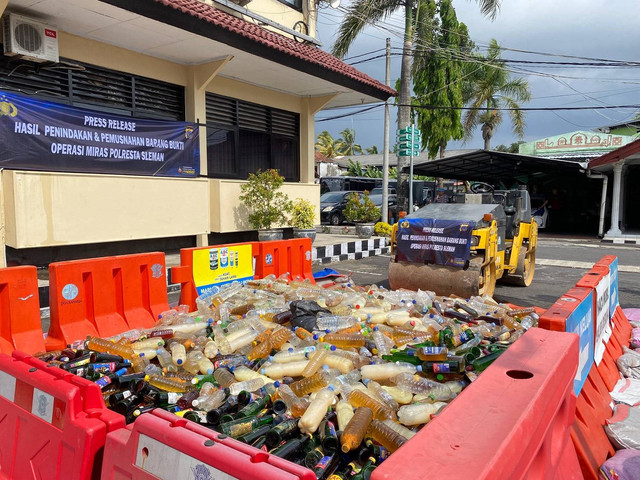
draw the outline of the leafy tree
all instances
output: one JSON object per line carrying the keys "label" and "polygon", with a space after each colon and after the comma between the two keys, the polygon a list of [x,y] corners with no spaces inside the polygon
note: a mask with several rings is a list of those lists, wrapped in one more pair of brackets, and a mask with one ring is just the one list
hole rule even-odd
{"label": "leafy tree", "polygon": [[355,163],[352,159],[348,159],[347,171],[347,175],[360,177],[365,176],[364,174],[364,170],[362,166],[359,161],[355,161]]}
{"label": "leafy tree", "polygon": [[474,82],[468,105],[473,108],[465,113],[463,122],[465,133],[465,138],[470,138],[477,126],[481,126],[484,143],[484,149],[490,149],[490,142],[495,130],[501,123],[503,119],[502,114],[499,108],[512,108],[509,112],[514,133],[520,137],[524,135],[524,113],[520,108],[520,103],[529,101],[531,97],[527,80],[520,78],[512,79],[501,61],[501,49],[496,40],[491,39],[487,54],[484,58]]}
{"label": "leafy tree", "polygon": [[[438,3],[430,0],[428,20],[419,25],[419,43],[416,48],[416,53],[412,68],[413,78],[414,104],[435,105],[445,107],[460,107],[464,105],[463,88],[465,77],[463,57],[470,55],[474,47],[473,43],[469,40],[467,28],[464,24],[458,22],[451,0],[442,0]],[[458,140],[463,138],[464,132],[461,121],[461,109],[439,109],[417,108],[416,113],[418,126],[422,133],[422,148],[427,150],[429,158],[435,158],[439,150],[441,158],[450,139]]]}
{"label": "leafy tree", "polygon": [[318,135],[317,140],[315,147],[316,151],[320,152],[328,158],[334,158],[340,154],[337,148],[337,142],[328,131],[324,130]]}
{"label": "leafy tree", "polygon": [[[430,0],[354,0],[346,9],[346,13],[339,28],[337,39],[332,49],[332,53],[341,59],[345,55],[356,38],[367,25],[374,25],[390,16],[398,10],[404,9],[404,16],[403,54],[402,54],[398,103],[398,126],[403,128],[410,124],[411,80],[411,64],[414,44],[417,40],[418,24],[428,17]],[[403,172],[398,180],[398,204],[401,209],[408,210],[408,175]],[[475,0],[479,3],[482,14],[495,17],[500,4],[500,0]],[[406,165],[407,161],[406,157],[399,157],[398,162],[401,169]]]}
{"label": "leafy tree", "polygon": [[514,142],[510,144],[511,145],[507,147],[507,146],[503,144],[499,145],[495,148],[495,150],[501,152],[514,153],[518,153],[519,151],[519,145],[526,142],[522,141],[517,141],[519,142]]}
{"label": "leafy tree", "polygon": [[358,154],[362,154],[363,150],[361,146],[355,143],[355,130],[347,128],[340,132],[341,138],[336,141],[336,147],[340,155],[348,156]]}
{"label": "leafy tree", "polygon": [[372,154],[379,154],[378,149],[376,145],[371,146],[373,147],[366,148],[366,153],[371,155]]}

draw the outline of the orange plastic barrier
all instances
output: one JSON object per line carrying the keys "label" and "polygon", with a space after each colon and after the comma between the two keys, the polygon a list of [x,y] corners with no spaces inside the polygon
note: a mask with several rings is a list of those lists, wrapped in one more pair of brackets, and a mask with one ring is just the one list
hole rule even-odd
{"label": "orange plastic barrier", "polygon": [[181,284],[180,303],[189,306],[191,311],[196,310],[196,305],[195,301],[198,296],[194,279],[194,252],[216,248],[233,247],[243,245],[251,245],[253,261],[255,263],[259,262],[260,250],[260,242],[254,242],[250,243],[242,243],[190,248],[180,249],[180,265],[171,267],[171,282]]}
{"label": "orange plastic barrier", "polygon": [[408,442],[373,471],[371,480],[445,478],[455,480],[492,479],[582,479],[575,450],[569,436],[569,429],[574,419],[576,397],[573,393],[573,383],[578,364],[578,339],[577,335],[532,328],[517,341],[456,399]]}
{"label": "orange plastic barrier", "polygon": [[312,272],[312,243],[311,239],[305,238],[299,239],[283,240],[264,242],[260,242],[260,258],[256,265],[255,278],[263,278],[271,274],[277,277],[284,274],[289,273],[291,279],[307,279],[315,283]]}
{"label": "orange plastic barrier", "polygon": [[102,471],[102,478],[123,480],[128,479],[150,480],[160,478],[184,479],[188,478],[205,479],[227,479],[250,480],[262,479],[277,480],[316,480],[315,475],[310,470],[267,453],[162,410],[157,409],[141,416],[132,424],[125,428],[111,433],[107,436]]}
{"label": "orange plastic barrier", "polygon": [[31,353],[43,351],[45,347],[41,325],[38,290],[37,269],[33,266],[20,266],[0,269],[0,352],[9,354],[16,349]]}
{"label": "orange plastic barrier", "polygon": [[104,337],[116,335],[131,329],[149,327],[153,325],[158,314],[168,309],[164,254],[160,252],[89,259],[54,263],[50,265],[50,302],[51,322],[46,344],[48,350],[62,348],[69,343],[89,335],[97,335]]}
{"label": "orange plastic barrier", "polygon": [[100,464],[99,457],[109,431],[124,427],[124,418],[105,408],[100,389],[96,384],[56,368],[47,368],[43,362],[16,352],[13,357],[0,353],[0,479],[42,479],[79,480],[96,478]]}

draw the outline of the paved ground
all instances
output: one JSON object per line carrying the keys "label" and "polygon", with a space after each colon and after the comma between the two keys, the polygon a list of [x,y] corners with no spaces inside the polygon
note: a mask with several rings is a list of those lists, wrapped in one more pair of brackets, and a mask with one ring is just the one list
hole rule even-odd
{"label": "paved ground", "polygon": [[[536,305],[547,309],[557,298],[572,287],[591,267],[597,261],[605,255],[615,254],[619,259],[619,291],[620,303],[623,308],[640,307],[640,247],[604,244],[597,239],[579,238],[565,238],[542,236],[539,240],[537,255],[535,278],[531,286],[527,288],[498,284],[494,297],[497,301],[514,303],[521,305]],[[325,266],[333,268],[342,273],[352,272],[352,279],[359,284],[376,284],[388,287],[387,274],[389,255],[383,255],[359,260],[334,263]],[[317,266],[315,270],[321,270],[324,266]]]}

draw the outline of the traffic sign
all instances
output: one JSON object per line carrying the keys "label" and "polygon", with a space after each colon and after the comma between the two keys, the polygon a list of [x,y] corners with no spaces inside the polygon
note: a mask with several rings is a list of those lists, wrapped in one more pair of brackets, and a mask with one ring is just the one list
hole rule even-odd
{"label": "traffic sign", "polygon": [[408,126],[408,127],[404,129],[400,129],[398,133],[401,135],[408,134],[414,131],[412,126]]}
{"label": "traffic sign", "polygon": [[399,149],[398,152],[398,156],[402,156],[407,157],[412,156],[416,157],[420,155],[420,151],[415,149],[412,153],[411,149]]}

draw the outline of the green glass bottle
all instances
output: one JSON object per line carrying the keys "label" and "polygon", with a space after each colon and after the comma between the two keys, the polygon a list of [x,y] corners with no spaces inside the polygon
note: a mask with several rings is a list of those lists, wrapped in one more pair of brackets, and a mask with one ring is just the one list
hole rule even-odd
{"label": "green glass bottle", "polygon": [[305,434],[289,440],[285,443],[270,451],[270,453],[281,458],[287,459],[289,458],[304,448],[305,444],[310,440],[311,436]]}
{"label": "green glass bottle", "polygon": [[325,419],[321,424],[319,428],[319,437],[321,441],[322,448],[325,453],[329,455],[334,453],[338,449],[339,443],[338,439],[335,425],[331,420]]}
{"label": "green glass bottle", "polygon": [[487,368],[506,350],[501,349],[494,352],[474,360],[471,365],[472,365],[475,371],[480,372],[484,371]]}
{"label": "green glass bottle", "polygon": [[239,418],[248,417],[256,415],[262,410],[269,404],[271,400],[270,396],[267,395],[255,401],[249,403],[237,412],[234,418],[238,419]]}
{"label": "green glass bottle", "polygon": [[236,439],[242,442],[247,444],[251,444],[260,437],[264,436],[272,428],[270,423],[266,425],[263,425],[259,427],[244,435],[237,437]]}
{"label": "green glass bottle", "polygon": [[266,444],[269,449],[274,448],[279,445],[282,441],[298,432],[298,419],[290,419],[283,421],[277,425],[273,426],[266,434]]}
{"label": "green glass bottle", "polygon": [[317,478],[319,480],[327,479],[330,474],[334,471],[337,466],[340,457],[339,453],[336,453],[332,455],[326,455],[320,459],[317,463],[313,468],[313,471]]}
{"label": "green glass bottle", "polygon": [[370,457],[366,463],[363,466],[360,471],[351,477],[351,480],[369,480],[372,472],[377,466],[375,458]]}
{"label": "green glass bottle", "polygon": [[396,351],[387,355],[383,355],[382,358],[390,362],[395,362],[399,361],[408,363],[416,365],[420,365],[421,361],[417,356],[413,355],[412,351],[403,350],[405,351]]}
{"label": "green glass bottle", "polygon": [[317,446],[317,447],[307,453],[305,457],[304,463],[307,468],[314,468],[318,463],[325,455],[323,451],[321,446]]}
{"label": "green glass bottle", "polygon": [[352,462],[341,468],[340,468],[330,475],[329,475],[327,480],[346,480],[351,479],[353,475],[357,470],[356,465]]}
{"label": "green glass bottle", "polygon": [[423,371],[427,371],[435,373],[460,373],[464,371],[466,365],[465,362],[464,357],[448,357],[448,359],[444,361],[426,361],[422,363],[422,367]]}
{"label": "green glass bottle", "polygon": [[245,417],[238,419],[219,425],[219,431],[232,437],[236,437],[244,435],[250,432],[255,428],[272,423],[273,419],[273,415],[267,415],[262,417]]}

